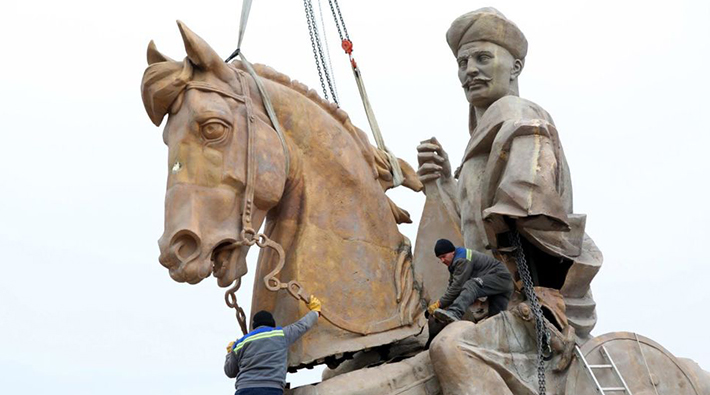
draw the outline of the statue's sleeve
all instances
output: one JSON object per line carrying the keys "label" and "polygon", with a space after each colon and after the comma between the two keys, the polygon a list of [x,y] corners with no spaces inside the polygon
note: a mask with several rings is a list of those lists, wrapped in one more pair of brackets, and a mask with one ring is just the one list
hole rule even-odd
{"label": "statue's sleeve", "polygon": [[489,240],[495,239],[495,235],[508,230],[504,218],[509,217],[517,219],[519,224],[530,229],[549,231],[568,231],[570,228],[568,215],[561,194],[559,154],[560,148],[556,130],[552,124],[540,118],[506,122],[501,129],[493,145],[487,169],[489,175],[483,197],[488,204],[484,205],[483,218],[486,223]]}

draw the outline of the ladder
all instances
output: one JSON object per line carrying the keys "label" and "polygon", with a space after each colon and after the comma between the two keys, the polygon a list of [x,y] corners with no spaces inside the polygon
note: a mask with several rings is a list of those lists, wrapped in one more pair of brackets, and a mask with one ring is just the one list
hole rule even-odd
{"label": "ladder", "polygon": [[[594,364],[590,365],[580,350],[579,346],[575,346],[575,351],[578,357],[582,362],[592,378],[598,391],[603,395],[605,395],[610,392],[624,392],[629,395],[633,395],[632,394],[616,366],[613,360],[603,344],[600,349],[603,359],[608,361],[608,364]],[[621,387],[602,387],[593,371],[596,369],[612,369],[616,376],[623,386]]]}

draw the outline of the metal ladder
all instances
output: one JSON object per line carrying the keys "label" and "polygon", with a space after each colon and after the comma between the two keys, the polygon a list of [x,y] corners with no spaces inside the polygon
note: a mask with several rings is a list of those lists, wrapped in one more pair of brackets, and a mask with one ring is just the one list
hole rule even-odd
{"label": "metal ladder", "polygon": [[[616,366],[611,356],[602,344],[600,351],[603,358],[609,362],[608,364],[604,364],[590,365],[585,358],[580,349],[579,346],[575,346],[575,350],[577,355],[591,376],[595,384],[597,389],[602,395],[606,395],[609,392],[624,392],[630,395],[632,394]],[[612,369],[615,374],[623,386],[624,387],[602,387],[594,373],[593,369]]]}

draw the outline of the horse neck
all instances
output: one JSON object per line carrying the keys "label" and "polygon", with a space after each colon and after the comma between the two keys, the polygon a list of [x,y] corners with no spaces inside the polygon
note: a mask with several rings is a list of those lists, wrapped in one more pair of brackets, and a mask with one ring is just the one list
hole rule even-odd
{"label": "horse neck", "polygon": [[397,246],[402,240],[385,194],[375,177],[374,158],[368,141],[363,132],[351,125],[347,115],[341,110],[323,103],[312,90],[298,89],[306,88],[263,79],[279,121],[288,141],[292,167],[289,177],[289,185],[273,220],[278,221],[285,218],[296,219],[299,224],[339,235],[341,239],[364,241],[392,248]]}

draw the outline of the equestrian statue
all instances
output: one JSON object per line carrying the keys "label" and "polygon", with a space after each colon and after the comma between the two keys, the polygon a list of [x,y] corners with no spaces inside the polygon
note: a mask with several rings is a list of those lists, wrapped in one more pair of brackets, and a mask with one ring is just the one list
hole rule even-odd
{"label": "equestrian statue", "polygon": [[[285,390],[293,395],[556,394],[591,395],[612,387],[636,394],[710,394],[710,375],[692,361],[676,357],[651,340],[633,333],[617,332],[595,337],[590,334],[597,320],[590,284],[602,264],[602,254],[585,231],[585,216],[573,212],[571,178],[558,131],[549,113],[538,105],[519,96],[519,81],[529,46],[521,30],[495,8],[483,8],[455,18],[446,35],[470,109],[468,143],[460,166],[455,171],[437,138],[426,138],[418,147],[418,171],[399,159],[404,186],[427,194],[415,246],[398,231],[398,223],[411,222],[410,214],[389,199],[384,192],[395,185],[391,154],[370,144],[365,133],[353,125],[345,112],[304,85],[268,67],[239,60],[226,64],[204,40],[178,21],[187,56],[179,62],[160,53],[151,40],[141,88],[144,107],[156,127],[164,122],[163,139],[168,148],[164,234],[159,238],[160,261],[175,281],[194,284],[214,275],[245,333],[248,322],[234,295],[247,271],[246,254],[255,245],[260,249],[250,311],[270,310],[278,323],[290,324],[306,313],[309,294],[322,300],[322,319],[288,350],[289,371],[327,364],[321,383]],[[449,275],[434,256],[434,242],[444,236],[458,245],[502,261],[512,275],[514,290],[506,311],[488,317],[485,300],[477,300],[463,319],[444,326],[424,313],[428,305],[443,295]]]}

